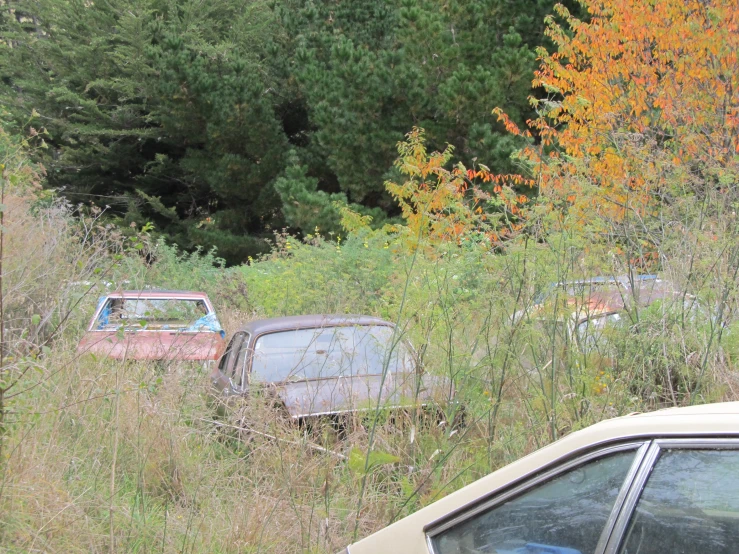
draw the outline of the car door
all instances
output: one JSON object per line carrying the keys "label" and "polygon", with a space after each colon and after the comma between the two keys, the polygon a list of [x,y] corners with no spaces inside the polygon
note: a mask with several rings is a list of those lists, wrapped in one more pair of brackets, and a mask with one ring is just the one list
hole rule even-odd
{"label": "car door", "polygon": [[486,499],[459,513],[454,513],[428,530],[429,544],[434,554],[508,553],[523,554],[594,554],[601,551],[609,534],[613,514],[623,503],[625,486],[631,481],[647,451],[646,442],[635,442],[602,449],[554,468],[524,483]]}
{"label": "car door", "polygon": [[653,554],[662,553],[681,554],[698,553],[727,554],[739,551],[739,439],[660,439],[653,442],[644,463],[635,478],[606,549],[608,554]]}
{"label": "car door", "polygon": [[739,549],[739,439],[659,439],[618,445],[597,450],[545,471],[531,479],[493,494],[432,524],[427,531],[429,551],[435,554],[692,554],[707,553],[730,554]]}

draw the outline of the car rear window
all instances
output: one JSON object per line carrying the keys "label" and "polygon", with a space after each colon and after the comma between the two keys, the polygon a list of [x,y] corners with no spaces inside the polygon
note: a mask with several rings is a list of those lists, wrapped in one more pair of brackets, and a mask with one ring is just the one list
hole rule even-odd
{"label": "car rear window", "polygon": [[386,366],[390,372],[411,371],[413,367],[413,359],[408,348],[390,326],[366,326],[341,326],[294,330],[266,334],[258,338],[255,344],[251,375],[255,380],[263,382],[274,382],[356,375],[381,375]]}
{"label": "car rear window", "polygon": [[207,331],[219,332],[221,327],[215,315],[203,300],[193,299],[108,298],[104,301],[104,305],[99,314],[94,329],[101,330],[116,330],[122,328],[126,330],[156,330]]}

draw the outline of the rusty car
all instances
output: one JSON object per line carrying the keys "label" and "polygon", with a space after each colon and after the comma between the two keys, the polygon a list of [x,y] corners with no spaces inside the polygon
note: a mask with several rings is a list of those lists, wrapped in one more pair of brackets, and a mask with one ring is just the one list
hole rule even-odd
{"label": "rusty car", "polygon": [[90,353],[115,359],[206,362],[217,360],[225,349],[225,335],[212,304],[207,295],[201,292],[158,290],[133,290],[107,294],[99,299],[95,312],[78,346],[78,353]]}
{"label": "rusty car", "polygon": [[304,315],[252,321],[242,326],[232,337],[211,378],[217,394],[228,397],[238,396],[247,397],[254,392],[268,391],[291,418],[301,420],[308,417],[335,415],[366,410],[406,408],[410,406],[437,406],[449,400],[454,391],[449,382],[425,373],[413,349],[394,324],[375,317],[339,315]]}
{"label": "rusty car", "polygon": [[699,315],[700,307],[695,297],[682,292],[669,280],[656,275],[598,277],[552,284],[534,299],[534,306],[527,314],[540,323],[544,323],[560,337],[577,346],[584,352],[589,352],[606,343],[604,332],[609,328],[626,325],[637,320],[639,311],[659,304],[664,312],[694,319]]}

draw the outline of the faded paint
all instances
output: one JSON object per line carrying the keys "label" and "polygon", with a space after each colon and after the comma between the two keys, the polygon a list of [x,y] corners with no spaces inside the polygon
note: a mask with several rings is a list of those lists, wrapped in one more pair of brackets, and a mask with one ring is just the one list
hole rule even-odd
{"label": "faded paint", "polygon": [[[414,369],[404,372],[385,371],[385,375],[379,374],[341,375],[328,377],[308,378],[288,378],[280,382],[256,383],[251,377],[256,343],[262,337],[269,334],[307,329],[321,329],[356,326],[396,328],[392,323],[374,317],[362,316],[306,315],[253,321],[243,325],[235,335],[243,334],[248,338],[231,357],[224,356],[211,375],[212,383],[217,390],[226,395],[247,395],[255,389],[266,390],[278,398],[292,418],[369,410],[378,407],[387,409],[436,403],[443,404],[453,396],[454,389],[447,380],[425,374],[420,369],[412,348],[406,340],[401,343],[414,357]],[[247,350],[243,374],[236,368],[240,353],[243,349]],[[244,382],[245,386],[234,385],[234,376],[239,383]]]}
{"label": "faded paint", "polygon": [[[538,297],[535,301],[534,313],[543,314],[547,305],[551,305],[551,298],[558,294],[562,297],[562,305],[573,309],[569,321],[576,325],[587,320],[610,314],[622,313],[636,307],[645,308],[658,301],[669,299],[678,302],[685,300],[691,302],[695,300],[693,296],[680,293],[671,282],[654,275],[641,275],[629,280],[627,276],[609,277],[595,277],[584,280],[551,284],[546,293]],[[514,320],[525,314],[521,311],[514,316]],[[547,319],[539,314],[538,319]],[[558,289],[562,289],[559,293],[554,293]]]}
{"label": "faded paint", "polygon": [[88,332],[83,337],[78,346],[78,353],[88,352],[116,359],[149,360],[217,360],[224,348],[224,340],[218,333],[210,332],[186,333],[182,332],[137,330],[123,332],[121,336],[115,332],[99,331]]}
{"label": "faded paint", "polygon": [[443,380],[423,374],[397,374],[388,372],[384,380],[381,375],[375,375],[304,380],[275,385],[277,395],[293,418],[370,410],[377,409],[379,400],[379,409],[396,409],[418,404],[443,403],[440,392],[445,390]]}
{"label": "faded paint", "polygon": [[588,290],[581,296],[574,295],[567,298],[567,305],[576,307],[582,316],[579,321],[599,315],[622,312],[634,306],[647,307],[657,301],[668,299],[679,299],[679,293],[670,282],[659,279],[646,281],[641,280],[630,286],[619,281],[609,285],[592,288]]}
{"label": "faded paint", "polygon": [[124,299],[171,300],[193,300],[202,301],[207,309],[207,314],[215,314],[212,304],[205,293],[189,291],[125,291],[110,294],[101,299],[84,335],[78,346],[78,353],[90,353],[115,359],[144,360],[170,360],[199,361],[218,360],[225,348],[225,341],[222,333],[210,331],[181,331],[162,329],[156,330],[138,329],[101,330],[95,328],[101,313],[108,300]]}

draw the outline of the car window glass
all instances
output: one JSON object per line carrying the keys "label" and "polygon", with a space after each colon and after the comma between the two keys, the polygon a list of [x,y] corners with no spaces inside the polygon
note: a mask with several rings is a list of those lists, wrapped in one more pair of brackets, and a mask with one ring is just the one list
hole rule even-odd
{"label": "car window glass", "polygon": [[232,368],[230,377],[234,386],[239,387],[243,385],[244,368],[248,354],[249,339],[249,335],[246,333],[238,351],[238,355],[235,363]]}
{"label": "car window glass", "polygon": [[444,531],[432,539],[435,553],[440,554],[510,554],[592,554],[595,550],[601,534],[635,456],[634,450],[609,455],[568,471],[514,498],[475,515]]}
{"label": "car window glass", "polygon": [[94,328],[98,330],[113,331],[122,328],[128,331],[136,331],[140,330],[155,331],[218,332],[222,329],[215,313],[210,310],[203,299],[153,298],[110,298],[105,303],[99,314]]}
{"label": "car window glass", "polygon": [[687,554],[700,553],[723,554],[735,553],[739,548],[739,450],[695,450],[675,449],[664,452],[653,469],[631,518],[620,552],[624,554]]}
{"label": "car window glass", "polygon": [[224,353],[219,362],[219,370],[225,375],[230,376],[228,373],[231,367],[231,361],[233,357],[233,353],[238,350],[244,337],[244,333],[236,333],[229,343]]}
{"label": "car window glass", "polygon": [[344,326],[294,330],[267,334],[258,338],[254,348],[251,375],[258,381],[269,382],[357,375],[380,375],[386,365],[391,372],[411,370],[413,364],[410,352],[404,344],[393,337],[393,328],[386,326]]}

